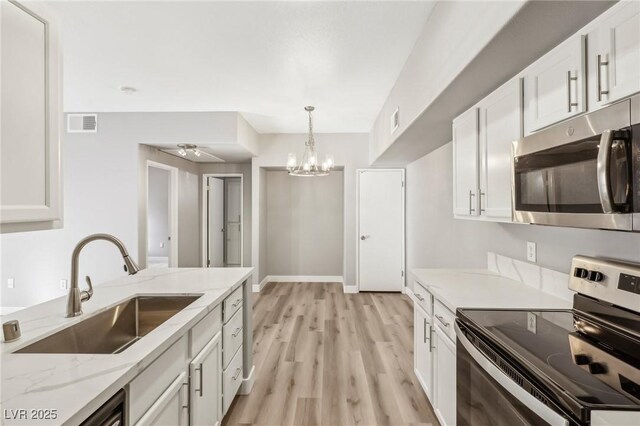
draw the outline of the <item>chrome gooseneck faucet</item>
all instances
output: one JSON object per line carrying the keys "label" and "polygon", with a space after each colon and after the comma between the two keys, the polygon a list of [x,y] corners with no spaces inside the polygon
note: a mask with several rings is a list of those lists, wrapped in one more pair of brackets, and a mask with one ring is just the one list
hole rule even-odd
{"label": "chrome gooseneck faucet", "polygon": [[124,269],[130,275],[136,274],[140,269],[134,260],[130,258],[127,250],[123,243],[117,238],[109,234],[93,234],[83,239],[77,244],[72,253],[71,276],[71,284],[68,295],[66,318],[78,316],[82,314],[82,302],[89,300],[93,294],[93,288],[89,276],[86,276],[86,281],[89,289],[80,291],[78,283],[78,277],[79,255],[83,248],[89,243],[96,240],[104,240],[113,243],[119,250],[125,263]]}

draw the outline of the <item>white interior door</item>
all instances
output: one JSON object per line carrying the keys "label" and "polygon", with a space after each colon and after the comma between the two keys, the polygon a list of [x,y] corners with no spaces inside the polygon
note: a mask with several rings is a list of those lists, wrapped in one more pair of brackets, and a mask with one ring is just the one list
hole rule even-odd
{"label": "white interior door", "polygon": [[208,177],[208,212],[207,216],[208,220],[208,267],[224,267],[224,180],[218,178]]}
{"label": "white interior door", "polygon": [[241,266],[241,210],[242,184],[240,178],[228,178],[226,181],[226,222],[225,229],[226,231],[225,262],[227,266]]}
{"label": "white interior door", "polygon": [[359,170],[358,175],[359,182],[358,263],[358,278],[360,291],[401,291],[404,279],[404,174],[403,170]]}

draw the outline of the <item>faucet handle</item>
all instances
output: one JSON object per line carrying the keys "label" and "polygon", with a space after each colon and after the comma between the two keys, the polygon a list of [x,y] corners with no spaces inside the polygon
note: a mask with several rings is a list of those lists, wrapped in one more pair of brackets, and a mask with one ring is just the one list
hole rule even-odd
{"label": "faucet handle", "polygon": [[93,293],[93,288],[91,280],[89,276],[86,276],[85,279],[88,286],[88,290],[85,290],[81,292],[81,301],[83,302],[88,300],[92,297]]}

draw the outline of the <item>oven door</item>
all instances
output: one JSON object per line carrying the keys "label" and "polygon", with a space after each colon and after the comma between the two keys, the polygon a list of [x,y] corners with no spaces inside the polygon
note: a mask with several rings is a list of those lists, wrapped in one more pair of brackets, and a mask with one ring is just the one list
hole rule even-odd
{"label": "oven door", "polygon": [[513,156],[513,204],[515,220],[519,222],[552,225],[625,230],[632,231],[633,195],[632,145],[629,100],[605,109],[560,124],[515,142]]}
{"label": "oven door", "polygon": [[455,329],[458,340],[457,345],[457,426],[503,426],[542,425],[567,426],[573,424],[562,415],[538,400],[503,372],[474,346],[456,323]]}

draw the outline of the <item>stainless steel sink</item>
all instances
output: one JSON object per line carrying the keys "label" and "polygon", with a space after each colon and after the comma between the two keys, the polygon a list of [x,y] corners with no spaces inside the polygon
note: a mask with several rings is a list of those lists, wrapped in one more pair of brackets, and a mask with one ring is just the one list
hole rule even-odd
{"label": "stainless steel sink", "polygon": [[123,351],[197,299],[201,295],[168,295],[166,296],[139,296],[131,298],[103,312],[88,318],[72,326],[55,333],[15,352],[16,353],[73,353],[96,354],[115,354]]}

